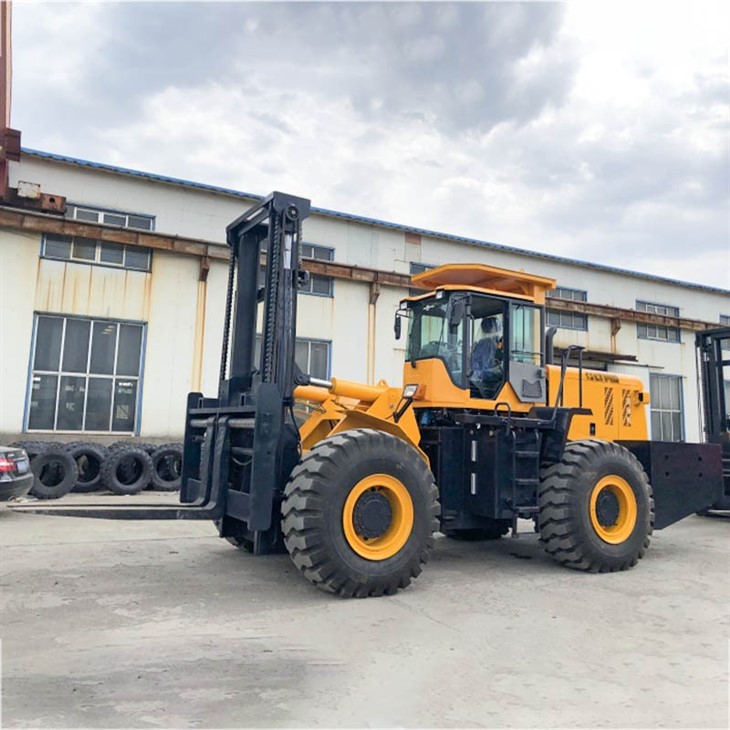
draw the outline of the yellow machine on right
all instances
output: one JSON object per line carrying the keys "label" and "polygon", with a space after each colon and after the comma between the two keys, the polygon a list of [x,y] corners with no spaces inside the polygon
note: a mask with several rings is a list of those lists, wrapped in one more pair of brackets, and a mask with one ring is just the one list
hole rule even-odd
{"label": "yellow machine on right", "polygon": [[[555,364],[552,343],[555,330],[545,328],[545,293],[555,287],[554,279],[478,264],[447,264],[415,275],[412,283],[425,293],[404,298],[395,316],[394,337],[406,340],[403,386],[363,384],[339,379],[318,380],[301,371],[294,362],[297,287],[303,276],[298,251],[301,223],[309,212],[309,200],[274,193],[227,228],[232,257],[219,398],[189,394],[181,498],[215,520],[221,537],[258,555],[286,548],[302,574],[319,588],[339,595],[364,597],[395,593],[418,575],[429,556],[437,529],[452,539],[493,539],[518,530],[519,519],[532,519],[547,552],[566,567],[597,573],[629,569],[643,556],[653,532],[715,503],[723,491],[721,445],[649,441],[646,414],[649,396],[639,378],[582,368],[582,348],[569,347]],[[256,321],[263,322],[262,347],[255,353]],[[258,265],[265,258],[265,285],[257,281]]]}

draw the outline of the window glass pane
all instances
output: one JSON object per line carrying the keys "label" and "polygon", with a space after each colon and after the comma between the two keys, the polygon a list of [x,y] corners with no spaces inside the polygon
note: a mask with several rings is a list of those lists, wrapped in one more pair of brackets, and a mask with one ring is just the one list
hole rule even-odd
{"label": "window glass pane", "polygon": [[512,360],[540,365],[540,313],[538,308],[512,304],[511,311],[510,356]]}
{"label": "window glass pane", "polygon": [[680,386],[680,382],[678,378],[666,378],[669,399],[668,406],[671,410],[679,410],[680,404],[680,396],[679,392]]}
{"label": "window glass pane", "polygon": [[295,346],[295,361],[304,374],[309,374],[309,347],[308,342],[299,340],[297,340]]}
{"label": "window glass pane", "polygon": [[141,229],[146,230],[151,230],[152,226],[152,222],[150,218],[140,216],[130,215],[128,217],[128,227]]}
{"label": "window glass pane", "polygon": [[100,262],[118,265],[122,265],[124,261],[124,246],[120,244],[103,242],[100,246]]}
{"label": "window glass pane", "polygon": [[112,431],[125,431],[130,432],[134,430],[134,423],[136,403],[137,382],[135,380],[117,379],[115,383],[113,412],[112,417]]}
{"label": "window glass pane", "polygon": [[672,433],[672,420],[671,413],[666,411],[661,412],[662,430],[662,439],[668,441],[674,440]]}
{"label": "window glass pane", "polygon": [[54,427],[57,381],[57,375],[34,375],[32,379],[28,428],[36,430],[50,430]]}
{"label": "window glass pane", "polygon": [[75,217],[79,220],[94,222],[98,222],[99,215],[98,212],[77,208]]}
{"label": "window glass pane", "polygon": [[46,370],[57,371],[59,368],[63,322],[62,318],[39,316],[37,321],[36,342],[34,365],[34,370]]}
{"label": "window glass pane", "polygon": [[103,213],[103,222],[110,225],[125,226],[126,222],[126,216],[117,214],[107,213]]}
{"label": "window glass pane", "polygon": [[116,375],[139,376],[141,344],[142,340],[142,327],[137,325],[133,325],[121,324],[120,329]]}
{"label": "window glass pane", "polygon": [[662,440],[661,429],[661,414],[657,411],[651,411],[651,436],[652,440]]}
{"label": "window glass pane", "polygon": [[300,247],[300,256],[307,258],[313,258],[313,246],[306,244],[302,244]]}
{"label": "window glass pane", "polygon": [[110,415],[112,388],[113,382],[111,378],[96,378],[90,377],[88,385],[88,391],[86,409],[86,417],[85,430],[90,431],[108,431],[110,426]]}
{"label": "window glass pane", "polygon": [[66,259],[70,258],[72,240],[70,236],[64,236],[53,234],[47,234],[45,238],[44,255],[48,257]]}
{"label": "window glass pane", "polygon": [[96,374],[113,374],[115,350],[116,348],[117,324],[108,322],[93,322],[93,334],[90,365],[89,372]]}
{"label": "window glass pane", "polygon": [[311,275],[311,289],[312,293],[327,295],[331,294],[331,278],[317,275]]}
{"label": "window glass pane", "polygon": [[58,411],[56,430],[81,430],[83,425],[83,415],[86,377],[82,376],[62,376],[60,385]]}
{"label": "window glass pane", "polygon": [[125,264],[127,268],[143,270],[149,270],[150,258],[150,253],[148,249],[133,247],[127,247]]}
{"label": "window glass pane", "polygon": [[87,371],[89,338],[90,332],[90,322],[86,320],[68,319],[66,323],[66,330],[64,344],[64,349],[62,370],[69,372],[81,372],[85,373]]}
{"label": "window glass pane", "polygon": [[327,248],[315,246],[313,251],[314,255],[314,258],[329,261],[333,260],[333,251]]}
{"label": "window glass pane", "polygon": [[548,326],[553,326],[560,327],[560,313],[553,311],[547,311],[547,322]]}
{"label": "window glass pane", "polygon": [[75,238],[73,244],[73,249],[72,256],[76,259],[89,260],[94,261],[96,256],[96,241],[91,239]]}
{"label": "window glass pane", "polygon": [[327,379],[328,375],[328,343],[318,342],[310,342],[311,352],[311,358],[310,375],[317,378],[323,379]]}
{"label": "window glass pane", "polygon": [[673,440],[678,441],[682,441],[682,423],[681,412],[675,412],[671,414],[672,418],[673,436]]}

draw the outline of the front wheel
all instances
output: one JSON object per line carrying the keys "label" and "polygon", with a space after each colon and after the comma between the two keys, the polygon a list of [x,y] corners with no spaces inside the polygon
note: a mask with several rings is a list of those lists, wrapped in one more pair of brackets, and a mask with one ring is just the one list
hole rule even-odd
{"label": "front wheel", "polygon": [[362,597],[392,594],[410,584],[411,580],[419,575],[434,543],[433,533],[438,529],[438,495],[431,472],[417,451],[400,439],[377,430],[357,429],[332,436],[317,444],[294,469],[286,489],[282,508],[284,541],[294,563],[309,581],[321,589],[347,597]]}
{"label": "front wheel", "polygon": [[542,469],[539,496],[539,533],[546,551],[565,567],[592,572],[612,572],[632,568],[643,556],[648,546],[654,523],[654,506],[651,488],[642,465],[631,452],[617,444],[596,440],[586,440],[567,443],[561,462]]}

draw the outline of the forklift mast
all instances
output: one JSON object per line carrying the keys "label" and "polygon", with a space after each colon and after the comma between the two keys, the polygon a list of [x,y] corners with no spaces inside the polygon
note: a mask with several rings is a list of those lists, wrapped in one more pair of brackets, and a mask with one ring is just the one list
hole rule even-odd
{"label": "forklift mast", "polygon": [[702,421],[707,443],[720,444],[722,451],[722,465],[724,488],[722,496],[713,508],[725,510],[730,509],[730,392],[727,387],[730,380],[730,326],[698,332],[696,336],[697,372],[700,383]]}
{"label": "forklift mast", "polygon": [[[219,526],[221,536],[250,540],[254,552],[268,552],[277,540],[278,519],[271,520],[280,503],[282,486],[300,455],[299,434],[291,413],[296,385],[309,383],[294,363],[297,289],[305,274],[300,271],[299,251],[302,221],[309,216],[311,201],[275,191],[228,226],[227,231],[230,259],[218,398],[207,398],[197,392],[188,395],[180,502],[198,507]],[[259,317],[259,304],[263,304],[261,346],[256,358],[256,334]],[[259,287],[259,273],[265,256],[263,287]]]}

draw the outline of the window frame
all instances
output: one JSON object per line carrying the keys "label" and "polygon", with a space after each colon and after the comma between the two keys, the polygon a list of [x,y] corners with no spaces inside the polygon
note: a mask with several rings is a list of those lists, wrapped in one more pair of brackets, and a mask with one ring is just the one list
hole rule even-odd
{"label": "window frame", "polygon": [[[47,233],[42,234],[40,257],[44,259],[71,263],[109,268],[116,270],[150,273],[152,269],[153,250],[150,248],[116,242],[70,235]],[[49,255],[47,250],[48,236],[69,239],[70,253],[68,257]],[[123,248],[123,264],[118,264],[101,260],[101,251],[104,244],[112,244]],[[127,250],[147,251],[148,261],[146,268],[132,267],[126,264]],[[74,258],[73,253],[73,246],[77,242],[94,243],[95,247],[94,259]]]}
{"label": "window frame", "polygon": [[[332,340],[320,338],[310,338],[297,336],[295,339],[295,358],[296,356],[296,344],[301,343],[306,343],[311,346],[311,343],[324,344],[327,346],[327,363],[326,374],[323,379],[329,380],[331,376],[332,350]],[[258,368],[260,364],[260,356],[263,336],[261,332],[256,332],[254,343],[254,367]],[[308,347],[308,364],[311,363],[311,347]]]}
{"label": "window frame", "polygon": [[[310,274],[309,281],[306,287],[299,287],[298,293],[306,295],[332,298],[334,295],[334,277],[324,275]],[[299,252],[300,258],[317,261],[334,262],[335,248],[307,242],[301,242],[299,245]],[[315,277],[327,281],[328,285],[328,293],[311,291]],[[328,253],[327,258],[315,255],[316,250]],[[307,247],[311,249],[312,255],[305,255],[304,251]]]}
{"label": "window frame", "polygon": [[[584,313],[568,312],[548,308],[546,310],[546,325],[576,331],[588,332],[588,315]],[[547,296],[566,301],[588,302],[588,294],[587,290],[577,289],[557,285],[555,289],[546,292]],[[557,317],[557,322],[551,321],[552,317]]]}
{"label": "window frame", "polygon": [[[139,435],[141,426],[141,408],[144,385],[144,372],[146,355],[147,323],[134,320],[87,316],[77,316],[54,312],[34,311],[34,316],[23,418],[23,433],[55,434],[116,435]],[[86,381],[82,426],[80,430],[57,429],[61,382],[63,377],[83,377]],[[36,374],[53,376],[57,378],[53,420],[54,429],[30,429],[30,415],[33,384],[33,379]],[[39,317],[57,318],[63,320],[60,348],[58,370],[36,370],[34,366],[37,347]],[[87,415],[88,386],[90,377],[110,380],[112,384],[108,430],[88,430],[84,428]],[[83,372],[63,371],[64,349],[67,320],[72,320],[89,322],[89,339],[86,368]],[[93,328],[95,322],[114,323],[117,327],[114,356],[114,370],[111,374],[89,373],[92,352]],[[112,431],[114,401],[116,381],[122,379],[136,380],[137,386],[133,429],[129,431]],[[116,373],[118,360],[121,325],[130,325],[142,327],[138,375],[123,375]]]}
{"label": "window frame", "polygon": [[[125,217],[125,224],[121,225],[114,223],[106,223],[105,221],[97,219],[95,223],[103,225],[110,225],[126,229],[153,232],[156,230],[156,217],[149,214],[126,211],[72,202],[67,202],[66,209],[66,218],[74,220],[79,220],[94,223],[94,221],[86,221],[76,215],[79,209],[85,211],[97,213],[101,216],[106,214]],[[129,225],[129,217],[134,217],[150,220],[150,228],[143,228]],[[73,215],[69,215],[70,209],[73,209]]]}
{"label": "window frame", "polygon": [[[637,339],[660,342],[673,343],[681,343],[681,328],[670,325],[662,325],[646,323],[636,323],[637,335]],[[679,317],[679,308],[672,305],[663,304],[637,299],[635,307],[636,311],[670,317]],[[666,337],[659,336],[660,329],[666,331]],[[650,335],[650,328],[653,328],[655,335]]]}
{"label": "window frame", "polygon": [[[655,413],[663,414],[661,413],[679,414],[680,438],[672,443],[686,442],[685,408],[684,395],[684,376],[668,373],[650,373],[649,392],[650,390],[650,401],[649,422],[651,430],[651,441],[665,440],[657,438],[658,435],[654,433],[652,421],[652,415]],[[678,410],[662,407],[657,407],[652,386],[652,379],[668,379],[678,383],[679,405]]]}

